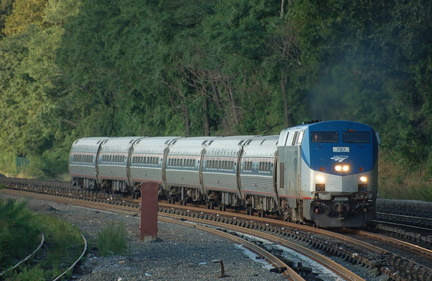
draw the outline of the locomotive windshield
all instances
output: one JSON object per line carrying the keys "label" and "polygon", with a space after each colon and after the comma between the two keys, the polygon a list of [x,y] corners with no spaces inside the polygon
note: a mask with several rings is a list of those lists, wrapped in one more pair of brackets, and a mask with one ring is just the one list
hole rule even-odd
{"label": "locomotive windshield", "polygon": [[317,143],[338,143],[339,141],[338,132],[334,131],[314,131],[311,133],[312,139],[311,141]]}
{"label": "locomotive windshield", "polygon": [[370,132],[364,131],[359,132],[357,131],[349,131],[347,132],[343,132],[343,142],[348,143],[370,143]]}

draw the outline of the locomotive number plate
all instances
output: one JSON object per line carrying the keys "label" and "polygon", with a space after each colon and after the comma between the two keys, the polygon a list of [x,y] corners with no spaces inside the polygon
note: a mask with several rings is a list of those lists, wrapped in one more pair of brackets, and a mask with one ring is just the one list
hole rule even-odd
{"label": "locomotive number plate", "polygon": [[350,152],[350,148],[348,147],[333,147],[333,152]]}

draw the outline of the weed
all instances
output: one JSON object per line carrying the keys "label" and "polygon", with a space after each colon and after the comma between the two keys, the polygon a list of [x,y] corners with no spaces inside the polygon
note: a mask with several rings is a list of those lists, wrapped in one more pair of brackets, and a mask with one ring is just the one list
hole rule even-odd
{"label": "weed", "polygon": [[116,254],[124,254],[127,249],[127,233],[126,228],[124,223],[120,222],[116,223],[112,221],[97,235],[97,247],[101,256],[104,256]]}

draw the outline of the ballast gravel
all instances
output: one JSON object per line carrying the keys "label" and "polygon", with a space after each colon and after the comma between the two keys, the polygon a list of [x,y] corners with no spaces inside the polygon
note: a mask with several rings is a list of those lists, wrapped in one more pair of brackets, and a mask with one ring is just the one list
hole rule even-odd
{"label": "ballast gravel", "polygon": [[[79,228],[89,242],[89,249],[83,261],[74,272],[70,280],[101,281],[109,280],[118,281],[153,280],[286,280],[286,276],[270,272],[270,267],[264,261],[257,259],[248,251],[228,240],[203,231],[171,223],[158,222],[158,231],[157,240],[150,242],[139,242],[139,217],[129,216],[40,200],[34,199],[27,199],[29,208],[37,212],[53,215],[63,219]],[[126,254],[103,257],[99,256],[95,246],[95,238],[107,225],[120,222],[124,224],[128,235],[128,249]],[[219,261],[223,261],[225,278],[220,279],[221,273],[221,265]],[[15,196],[0,194],[5,198],[22,199]]]}

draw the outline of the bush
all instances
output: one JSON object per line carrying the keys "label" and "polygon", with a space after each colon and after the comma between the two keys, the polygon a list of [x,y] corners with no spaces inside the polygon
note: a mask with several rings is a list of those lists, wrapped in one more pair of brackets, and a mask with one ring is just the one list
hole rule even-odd
{"label": "bush", "polygon": [[111,222],[97,235],[97,247],[101,256],[104,256],[118,254],[122,254],[126,253],[127,247],[127,233],[126,229],[125,224],[121,222],[117,223]]}
{"label": "bush", "polygon": [[26,202],[22,202],[18,203],[14,200],[10,199],[6,200],[6,201],[0,198],[0,271],[1,271],[15,264],[15,263],[29,254],[36,248],[40,241],[40,232],[35,224],[32,223],[33,217],[31,213],[26,207]]}

